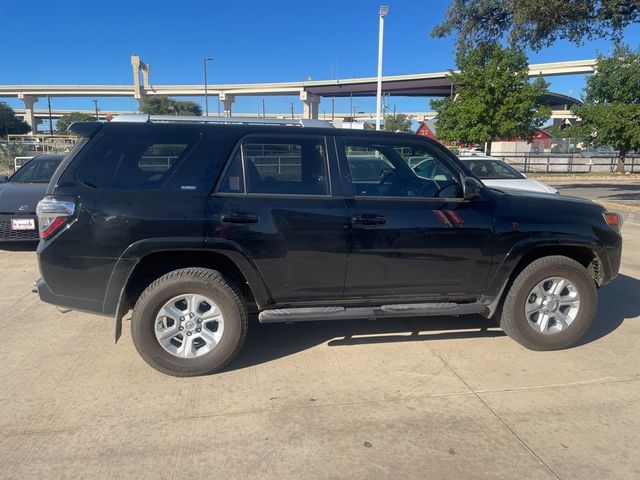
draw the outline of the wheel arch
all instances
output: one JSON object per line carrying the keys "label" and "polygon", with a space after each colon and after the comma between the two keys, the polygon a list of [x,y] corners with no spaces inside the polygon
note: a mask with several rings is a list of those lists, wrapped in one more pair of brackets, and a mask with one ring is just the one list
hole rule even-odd
{"label": "wheel arch", "polygon": [[137,298],[148,285],[168,272],[182,268],[195,267],[208,268],[219,271],[238,287],[250,310],[262,308],[271,302],[271,295],[256,267],[244,253],[225,245],[220,248],[206,248],[200,244],[197,249],[195,245],[190,247],[149,248],[142,254],[133,258],[122,255],[113,271],[103,306],[103,314],[116,317],[116,325],[115,340],[120,337],[123,317],[133,306]]}
{"label": "wheel arch", "polygon": [[570,242],[564,243],[557,242],[553,243],[531,243],[516,245],[510,252],[497,270],[489,291],[495,294],[493,305],[487,312],[490,318],[500,307],[514,280],[526,267],[537,259],[549,256],[560,255],[570,258],[581,264],[589,273],[598,287],[603,283],[604,275],[603,264],[596,245],[590,242]]}

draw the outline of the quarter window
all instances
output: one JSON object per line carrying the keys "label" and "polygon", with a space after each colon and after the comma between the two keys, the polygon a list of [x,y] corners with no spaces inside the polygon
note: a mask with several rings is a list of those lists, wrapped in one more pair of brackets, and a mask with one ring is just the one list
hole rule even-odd
{"label": "quarter window", "polygon": [[134,132],[119,135],[114,132],[106,135],[91,152],[78,171],[78,179],[89,186],[99,188],[130,189],[150,189],[159,188],[185,157],[190,148],[197,140],[197,136],[188,134],[184,135],[168,135],[159,133],[134,135]]}

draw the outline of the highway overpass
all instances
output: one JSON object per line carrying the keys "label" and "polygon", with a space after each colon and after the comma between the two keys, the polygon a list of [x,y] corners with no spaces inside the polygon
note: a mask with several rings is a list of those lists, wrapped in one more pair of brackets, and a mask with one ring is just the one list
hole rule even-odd
{"label": "highway overpass", "polygon": [[[134,82],[130,85],[0,85],[0,98],[15,97],[23,100],[25,107],[23,114],[27,122],[34,126],[39,117],[33,107],[40,97],[132,97],[140,100],[143,96],[166,95],[174,97],[187,96],[204,96],[204,85],[155,85],[150,82],[150,67],[141,61],[137,55],[132,55],[131,60]],[[319,118],[319,104],[321,97],[373,97],[376,93],[376,77],[365,77],[328,80],[245,84],[211,84],[206,87],[208,95],[217,96],[224,105],[225,116],[231,114],[233,102],[237,96],[255,96],[286,95],[297,96],[304,104],[304,118]],[[427,73],[389,76],[383,77],[382,90],[385,96],[434,97],[446,97],[452,95],[453,89],[448,72]],[[585,74],[593,73],[596,66],[596,59],[574,61],[531,64],[528,71],[531,77]],[[553,110],[565,110],[578,101],[571,97],[550,92],[547,99]]]}
{"label": "highway overpass", "polygon": [[[364,120],[375,121],[375,112],[357,112],[353,114],[340,112],[334,112],[333,118],[343,120],[350,118],[354,118],[358,120]],[[52,109],[51,114],[51,119],[57,119],[66,114],[74,112],[81,112],[95,117],[95,110],[84,110]],[[421,112],[401,112],[419,121],[434,119],[436,116],[436,112],[430,111],[423,111]],[[98,116],[100,120],[109,120],[118,115],[136,113],[129,111],[105,111],[99,111]],[[49,117],[49,113],[47,109],[34,109],[33,114],[37,124],[46,123]],[[570,119],[574,117],[570,110],[552,110],[551,118],[559,120]],[[266,118],[305,118],[303,114],[294,113],[293,117],[289,111],[285,113],[271,113],[266,115]],[[234,113],[233,117],[250,117],[254,118],[262,115],[257,113]],[[318,115],[318,119],[325,120],[332,120],[332,116],[329,112],[325,114],[322,113]],[[14,109],[18,117],[24,118],[26,114],[25,109]],[[209,116],[214,117],[219,115],[210,111]]]}

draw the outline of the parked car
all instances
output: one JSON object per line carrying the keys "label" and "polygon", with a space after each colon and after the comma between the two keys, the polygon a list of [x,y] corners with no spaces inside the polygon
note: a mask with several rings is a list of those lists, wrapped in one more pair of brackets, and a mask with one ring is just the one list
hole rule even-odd
{"label": "parked car", "polygon": [[529,179],[522,173],[507,163],[500,159],[488,156],[461,156],[459,157],[472,172],[486,185],[490,187],[501,188],[505,188],[535,192],[557,194],[558,190],[546,184],[535,180]]}
{"label": "parked car", "polygon": [[[248,311],[256,312],[261,323],[474,314],[497,318],[504,332],[529,349],[550,350],[572,346],[587,331],[596,311],[598,287],[611,281],[618,273],[622,249],[621,218],[593,202],[573,197],[488,189],[463,162],[436,141],[410,134],[322,128],[293,120],[134,116],[120,116],[110,123],[74,123],[70,130],[82,138],[57,170],[38,209],[41,240],[38,250],[41,275],[35,290],[43,301],[62,307],[114,317],[118,339],[124,315],[132,308],[131,332],[135,348],[154,369],[176,376],[209,374],[221,370],[241,348],[249,327]],[[433,162],[431,176],[418,176],[409,165],[428,158]]]}
{"label": "parked car", "polygon": [[45,195],[49,181],[62,159],[63,155],[41,155],[33,158],[24,165],[11,176],[0,183],[0,242],[15,241],[30,241],[39,240],[36,207],[38,203]]}

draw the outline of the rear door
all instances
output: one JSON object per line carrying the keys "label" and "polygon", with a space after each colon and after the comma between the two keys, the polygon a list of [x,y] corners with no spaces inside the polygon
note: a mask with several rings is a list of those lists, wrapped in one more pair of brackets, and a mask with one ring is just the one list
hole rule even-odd
{"label": "rear door", "polygon": [[352,243],[345,286],[345,297],[351,299],[374,297],[382,301],[387,300],[461,299],[472,298],[482,291],[491,265],[493,230],[493,207],[484,200],[465,201],[462,197],[461,174],[442,151],[426,142],[365,135],[337,139],[337,148],[344,181],[343,188],[353,194],[347,201],[351,223]]}
{"label": "rear door", "polygon": [[328,300],[338,300],[342,297],[349,244],[349,226],[336,167],[335,151],[327,149],[327,139],[321,135],[272,133],[246,136],[236,147],[214,194],[210,197],[207,212],[207,243],[212,244],[222,241],[229,241],[251,258],[266,284],[272,299],[279,304]]}

